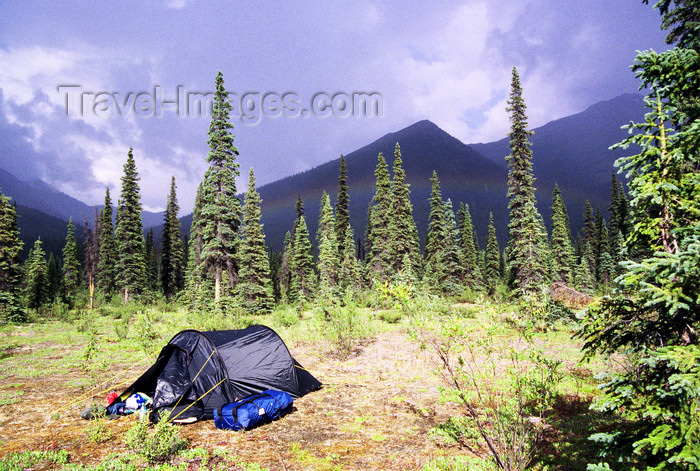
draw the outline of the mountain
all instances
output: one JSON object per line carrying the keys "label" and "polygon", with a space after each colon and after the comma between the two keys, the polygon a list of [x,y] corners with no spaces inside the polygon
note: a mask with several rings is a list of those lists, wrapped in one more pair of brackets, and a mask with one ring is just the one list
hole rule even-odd
{"label": "mountain", "polygon": [[[537,195],[541,211],[547,220],[550,213],[551,192],[555,183],[559,186],[564,196],[573,226],[579,227],[584,200],[589,199],[594,207],[599,204],[602,210],[607,211],[612,173],[616,171],[613,164],[620,157],[631,154],[633,150],[616,149],[610,150],[610,146],[623,140],[629,134],[620,127],[632,121],[639,122],[644,120],[643,100],[640,94],[625,94],[609,100],[597,103],[579,113],[553,121],[535,129],[531,137],[533,156],[533,169],[536,179]],[[483,144],[470,144],[473,149],[494,163],[506,167],[505,156],[509,154],[509,139],[505,138],[499,141]]]}
{"label": "mountain", "polygon": [[[367,207],[374,193],[375,178],[374,173],[379,152],[383,153],[391,172],[395,143],[400,144],[406,180],[411,186],[411,198],[421,240],[425,237],[429,210],[430,178],[434,169],[441,183],[443,197],[452,199],[456,210],[460,200],[469,203],[475,221],[484,222],[478,225],[480,240],[485,241],[489,210],[493,210],[503,230],[507,222],[507,210],[505,198],[507,173],[504,168],[488,160],[431,122],[424,120],[385,136],[345,156],[350,190],[350,218],[356,237],[363,237],[366,223]],[[268,243],[274,250],[281,250],[285,232],[291,229],[295,216],[295,202],[298,194],[303,199],[311,233],[315,235],[322,191],[327,191],[334,202],[337,196],[340,157],[312,169],[263,186],[258,189],[263,201],[262,206],[263,221]]]}
{"label": "mountain", "polygon": [[[495,142],[466,145],[426,119],[399,131],[388,134],[368,145],[346,155],[350,193],[350,209],[351,221],[356,237],[364,237],[367,206],[374,193],[374,172],[379,151],[383,153],[390,168],[393,162],[393,149],[396,142],[401,145],[403,164],[410,184],[414,215],[422,241],[424,241],[429,211],[428,198],[432,171],[437,170],[444,199],[451,198],[455,212],[462,201],[469,204],[476,232],[482,247],[486,239],[488,215],[492,210],[501,246],[506,242],[508,217],[507,202],[507,167],[505,156],[509,154],[508,137]],[[551,213],[551,195],[555,184],[559,185],[568,210],[573,234],[582,227],[583,210],[586,199],[606,213],[609,204],[610,182],[616,159],[632,151],[608,148],[625,138],[628,133],[619,127],[627,122],[643,120],[643,101],[639,94],[627,94],[592,105],[584,111],[552,122],[535,129],[532,137],[533,165],[536,180],[538,207],[548,226]],[[294,204],[298,193],[303,198],[311,232],[315,233],[321,193],[326,190],[334,201],[337,195],[339,158],[307,171],[260,187],[267,243],[275,250],[281,250],[285,232],[291,229],[295,215]]]}
{"label": "mountain", "polygon": [[[367,207],[373,196],[377,155],[383,152],[391,172],[394,147],[397,142],[401,145],[403,164],[411,190],[411,199],[421,240],[425,239],[429,210],[430,179],[433,169],[437,171],[444,199],[451,198],[455,213],[461,201],[469,204],[476,232],[482,248],[485,243],[489,211],[493,213],[501,248],[507,239],[507,166],[504,157],[509,153],[507,137],[495,142],[466,145],[431,122],[423,120],[379,139],[346,155],[350,201],[351,223],[357,238],[364,238]],[[535,129],[532,137],[533,161],[539,210],[548,224],[552,190],[556,182],[561,187],[574,235],[580,229],[585,199],[606,212],[609,202],[610,180],[615,159],[634,150],[609,150],[609,146],[622,140],[628,133],[619,126],[632,120],[643,120],[643,105],[640,95],[628,94],[590,106],[583,112],[554,121]],[[293,225],[297,195],[303,197],[310,234],[315,235],[322,191],[327,191],[334,202],[337,196],[340,159],[338,158],[309,170],[259,187],[262,200],[262,217],[268,245],[275,250],[281,250],[285,234]],[[72,217],[77,227],[81,229],[84,214],[91,222],[95,209],[58,191],[41,181],[23,181],[0,169],[0,190],[17,201],[20,227],[25,242],[32,243],[39,235],[47,243],[62,247],[68,218]],[[144,229],[153,228],[158,242],[162,229],[163,213],[143,212]],[[191,214],[181,218],[182,234],[189,234]]]}
{"label": "mountain", "polygon": [[[57,190],[40,180],[24,181],[19,179],[6,170],[0,169],[0,190],[5,196],[10,196],[27,215],[24,224],[36,224],[32,220],[35,216],[39,219],[49,216],[61,221],[65,227],[71,217],[77,227],[82,225],[86,218],[92,225],[94,218],[95,210],[94,206],[90,206]],[[164,217],[164,212],[157,212],[142,211],[144,229],[162,224]],[[54,220],[46,227],[52,227]],[[98,205],[98,210],[102,208],[102,205]],[[21,221],[20,228],[24,229]]]}

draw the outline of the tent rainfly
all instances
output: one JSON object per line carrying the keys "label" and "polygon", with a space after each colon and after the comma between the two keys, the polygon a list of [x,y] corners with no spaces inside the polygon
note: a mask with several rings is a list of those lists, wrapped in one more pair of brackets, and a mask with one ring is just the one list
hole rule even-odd
{"label": "tent rainfly", "polygon": [[284,342],[274,330],[262,325],[255,325],[241,330],[209,331],[185,330],[175,335],[161,351],[155,363],[113,402],[123,401],[130,395],[137,392],[145,393],[153,399],[151,421],[157,422],[162,412],[170,412],[170,419],[185,420],[211,419],[216,408],[268,389],[284,391],[297,398],[320,388],[322,384],[299,364],[291,355]]}

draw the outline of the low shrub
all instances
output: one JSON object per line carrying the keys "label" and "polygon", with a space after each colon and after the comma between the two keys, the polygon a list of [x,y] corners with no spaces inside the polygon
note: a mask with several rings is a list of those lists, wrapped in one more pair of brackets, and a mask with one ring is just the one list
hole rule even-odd
{"label": "low shrub", "polygon": [[124,441],[127,448],[131,451],[145,458],[149,463],[164,462],[179,452],[187,447],[188,443],[185,439],[181,438],[179,427],[169,422],[167,416],[163,416],[156,426],[151,426],[148,422],[139,420],[127,431]]}

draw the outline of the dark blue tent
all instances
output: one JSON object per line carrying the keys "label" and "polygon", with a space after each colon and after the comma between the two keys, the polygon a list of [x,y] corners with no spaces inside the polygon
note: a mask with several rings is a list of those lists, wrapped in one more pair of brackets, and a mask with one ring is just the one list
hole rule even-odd
{"label": "dark blue tent", "polygon": [[156,362],[114,401],[119,401],[136,392],[144,393],[153,399],[151,420],[157,422],[162,412],[171,412],[170,419],[211,419],[216,408],[268,389],[284,391],[297,398],[320,388],[322,384],[299,364],[291,355],[284,342],[274,330],[261,325],[255,325],[245,329],[203,332],[192,330],[186,330],[176,334],[161,351]]}

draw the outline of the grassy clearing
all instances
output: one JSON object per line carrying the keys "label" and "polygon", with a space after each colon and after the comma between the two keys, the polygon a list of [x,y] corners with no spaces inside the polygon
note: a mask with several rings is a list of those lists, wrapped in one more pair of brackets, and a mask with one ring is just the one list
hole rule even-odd
{"label": "grassy clearing", "polygon": [[[377,305],[373,308],[349,307],[329,314],[321,309],[279,308],[267,316],[226,317],[193,313],[179,307],[104,306],[92,313],[82,312],[65,321],[48,319],[26,325],[1,327],[0,337],[0,469],[232,469],[251,470],[274,469],[365,469],[494,470],[489,454],[469,425],[460,407],[441,392],[446,385],[444,373],[433,354],[409,336],[418,318],[429,316],[436,325],[449,324],[463,326],[474,340],[490,335],[495,345],[521,348],[522,326],[517,323],[518,307],[502,304],[451,303],[428,297],[403,308]],[[149,367],[159,351],[173,335],[185,328],[238,328],[254,323],[269,325],[282,336],[295,358],[324,383],[323,389],[295,401],[295,411],[284,419],[252,431],[235,433],[216,430],[211,420],[175,428],[185,448],[156,463],[128,444],[138,424],[134,417],[86,422],[77,416],[84,407],[103,402],[109,390],[121,390]],[[533,469],[582,469],[596,457],[586,436],[607,426],[603,417],[587,408],[597,392],[593,375],[610,367],[601,363],[580,364],[579,345],[570,338],[571,327],[562,324],[547,332],[535,332],[531,341],[549,358],[560,361],[561,380],[556,385],[556,397],[545,419],[547,426],[544,441],[534,461]]]}

